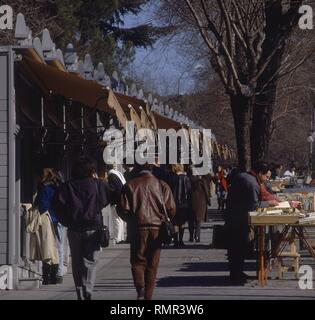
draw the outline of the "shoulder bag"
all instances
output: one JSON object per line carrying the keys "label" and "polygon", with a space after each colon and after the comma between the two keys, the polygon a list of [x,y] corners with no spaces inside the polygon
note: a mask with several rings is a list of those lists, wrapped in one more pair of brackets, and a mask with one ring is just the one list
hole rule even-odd
{"label": "shoulder bag", "polygon": [[171,244],[174,238],[174,226],[170,218],[169,217],[165,206],[163,192],[161,184],[161,183],[159,180],[161,194],[162,200],[162,205],[165,217],[165,219],[162,223],[160,227],[159,234],[159,236],[161,243],[167,246]]}
{"label": "shoulder bag", "polygon": [[95,180],[96,191],[97,195],[97,204],[99,213],[101,216],[102,224],[97,231],[98,233],[98,234],[100,245],[103,248],[105,248],[109,246],[110,238],[109,228],[105,225],[103,223],[102,208],[101,210],[100,197],[99,186],[98,181]]}

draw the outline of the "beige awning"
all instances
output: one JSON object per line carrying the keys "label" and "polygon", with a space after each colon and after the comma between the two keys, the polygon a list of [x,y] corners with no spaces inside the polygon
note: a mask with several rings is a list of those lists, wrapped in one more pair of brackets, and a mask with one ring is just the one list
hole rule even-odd
{"label": "beige awning", "polygon": [[130,104],[129,108],[130,108],[129,112],[130,110],[130,117],[132,122],[133,120],[135,124],[137,129],[143,128],[142,127],[142,123],[140,118],[138,114],[132,106]]}
{"label": "beige awning", "polygon": [[154,111],[152,112],[155,118],[158,129],[167,129],[165,130],[172,129],[179,130],[183,127],[182,126],[179,122],[176,121],[161,115]]}
{"label": "beige awning", "polygon": [[128,119],[123,109],[117,99],[114,93],[111,89],[107,89],[103,87],[95,81],[86,80],[76,75],[61,70],[53,66],[48,65],[38,60],[33,59],[28,50],[25,55],[23,50],[23,59],[19,63],[24,70],[31,76],[34,81],[42,90],[46,94],[53,94],[62,96],[70,100],[78,102],[85,106],[91,107],[110,114],[117,117],[121,125],[125,128],[126,122]]}
{"label": "beige awning", "polygon": [[19,62],[37,81],[42,89],[48,94],[48,93],[59,95],[71,100],[76,101],[90,107],[99,109],[99,110],[114,114],[113,110],[116,102],[118,101],[112,98],[113,92],[110,90],[104,88],[96,82],[83,79],[67,72],[61,71],[54,67],[36,61],[24,56],[21,62]]}

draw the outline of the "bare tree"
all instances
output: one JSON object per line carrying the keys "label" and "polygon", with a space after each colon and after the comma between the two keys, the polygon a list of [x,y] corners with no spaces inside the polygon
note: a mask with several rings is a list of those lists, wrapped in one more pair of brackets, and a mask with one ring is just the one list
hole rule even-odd
{"label": "bare tree", "polygon": [[[11,0],[9,1],[2,1],[6,4],[9,4],[13,8],[14,16],[14,23],[18,13],[23,13],[27,17],[31,17],[31,19],[27,19],[27,24],[32,32],[33,37],[39,36],[44,28],[49,28],[55,38],[57,36],[64,31],[57,23],[58,16],[56,10],[55,1],[31,0],[27,0],[23,1],[19,0]],[[14,30],[0,30],[0,44],[6,45],[15,43],[14,35]]]}
{"label": "bare tree", "polygon": [[[276,103],[278,82],[283,73],[291,73],[290,69],[298,69],[311,55],[311,51],[306,53],[298,59],[288,61],[285,54],[290,44],[289,40],[300,18],[299,8],[303,1],[299,0],[284,1],[280,0],[189,0],[183,1],[163,0],[162,10],[168,18],[170,23],[178,26],[183,30],[183,26],[198,33],[208,53],[213,68],[219,76],[229,98],[234,121],[235,133],[240,167],[245,171],[252,161],[265,160],[267,156],[272,129],[271,123]],[[306,37],[307,31],[301,37]]]}

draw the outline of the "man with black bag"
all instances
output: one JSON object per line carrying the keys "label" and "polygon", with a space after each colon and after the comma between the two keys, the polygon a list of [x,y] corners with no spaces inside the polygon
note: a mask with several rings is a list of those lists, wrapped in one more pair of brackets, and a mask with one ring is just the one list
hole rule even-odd
{"label": "man with black bag", "polygon": [[176,210],[175,202],[170,187],[163,181],[157,179],[152,173],[152,165],[146,164],[141,169],[137,177],[128,182],[123,188],[121,198],[120,209],[118,212],[122,219],[132,224],[133,228],[130,238],[130,259],[133,278],[139,299],[151,300],[152,298],[160,256],[161,244],[161,240],[159,232],[162,224],[166,219],[165,210],[170,220],[174,217]]}
{"label": "man with black bag", "polygon": [[108,185],[103,181],[96,178],[96,172],[94,164],[90,158],[83,157],[78,160],[73,169],[72,174],[72,179],[61,186],[56,195],[55,204],[56,212],[58,212],[61,223],[68,228],[68,237],[71,254],[73,278],[75,283],[78,300],[91,300],[96,275],[97,253],[100,250],[103,221],[101,211],[108,203],[108,196],[109,192]]}

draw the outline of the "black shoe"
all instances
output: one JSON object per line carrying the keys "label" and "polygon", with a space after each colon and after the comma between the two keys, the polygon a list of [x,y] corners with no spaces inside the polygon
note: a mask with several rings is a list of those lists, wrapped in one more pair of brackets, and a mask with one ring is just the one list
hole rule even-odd
{"label": "black shoe", "polygon": [[144,288],[137,288],[137,300],[144,300],[145,292]]}
{"label": "black shoe", "polygon": [[79,300],[83,300],[82,287],[76,287],[77,299]]}
{"label": "black shoe", "polygon": [[250,276],[243,272],[242,271],[241,276],[242,278],[246,280],[252,280],[257,278],[254,276]]}
{"label": "black shoe", "polygon": [[83,296],[84,300],[92,300],[92,295],[91,293],[87,291],[85,286],[83,286]]}
{"label": "black shoe", "polygon": [[196,243],[200,243],[200,238],[198,236],[196,239],[195,237],[195,241]]}
{"label": "black shoe", "polygon": [[58,264],[54,264],[50,266],[50,284],[57,284],[57,274],[59,265]]}
{"label": "black shoe", "polygon": [[92,300],[91,295],[92,297],[91,293],[85,293],[84,298],[84,300]]}
{"label": "black shoe", "polygon": [[237,286],[244,286],[247,282],[247,281],[243,279],[231,278],[230,277],[230,281],[232,285]]}
{"label": "black shoe", "polygon": [[230,281],[234,284],[238,284],[240,285],[245,284],[250,277],[243,272],[239,272],[241,273],[232,274],[234,273],[230,274]]}
{"label": "black shoe", "polygon": [[51,284],[51,274],[52,266],[44,262],[43,261],[42,268],[42,279],[43,279],[42,283],[43,285],[47,285]]}
{"label": "black shoe", "polygon": [[56,279],[56,283],[58,284],[62,284],[63,282],[63,277],[61,276],[57,276]]}
{"label": "black shoe", "polygon": [[189,240],[189,242],[194,242],[194,241],[193,237],[190,237]]}

